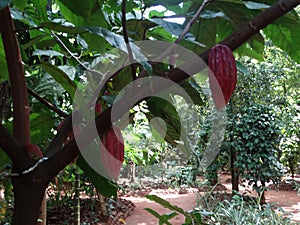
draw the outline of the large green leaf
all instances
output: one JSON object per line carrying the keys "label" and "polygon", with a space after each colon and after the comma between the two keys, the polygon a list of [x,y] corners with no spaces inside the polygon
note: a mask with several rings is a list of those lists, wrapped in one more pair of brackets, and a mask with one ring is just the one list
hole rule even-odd
{"label": "large green leaf", "polygon": [[57,2],[60,8],[61,12],[67,20],[68,20],[76,25],[80,26],[84,26],[85,25],[106,27],[106,23],[105,18],[99,4],[97,0],[81,1],[83,0],[71,0],[73,1],[65,0],[58,0]]}
{"label": "large green leaf", "polygon": [[279,18],[281,19],[277,20],[275,24],[271,24],[266,27],[263,31],[272,41],[274,44],[282,49],[287,52],[292,59],[297,62],[300,63],[300,43],[299,39],[300,35],[300,22],[299,17],[297,20],[293,20],[288,18]]}
{"label": "large green leaf", "polygon": [[49,113],[31,113],[30,116],[30,120],[31,142],[34,143],[39,143],[46,139],[51,133],[51,129],[53,128],[55,121],[51,114]]}
{"label": "large green leaf", "polygon": [[[73,1],[65,0],[59,0],[58,2],[61,12],[68,21],[72,23],[76,26],[90,26],[101,27],[105,28],[107,26],[105,18],[103,13],[97,0],[93,0],[85,1],[84,3],[80,0],[71,0]],[[91,33],[87,33],[81,35],[89,45],[90,50],[95,50],[101,52],[105,52],[105,36],[103,39]]]}
{"label": "large green leaf", "polygon": [[107,179],[103,177],[93,170],[88,164],[82,156],[80,156],[77,161],[77,165],[83,170],[86,175],[91,181],[95,186],[97,190],[98,191],[103,195],[107,197],[116,196],[117,196],[117,185],[113,183]]}
{"label": "large green leaf", "polygon": [[[146,100],[148,107],[148,108],[150,112],[146,114],[147,117],[149,121],[156,117],[160,118],[165,121],[166,127],[166,134],[164,138],[165,140],[174,146],[177,146],[177,142],[175,141],[179,141],[181,134],[181,124],[179,116],[174,106],[169,102],[163,99],[156,97],[151,97]],[[161,124],[157,122],[153,122],[152,124],[153,128],[157,130],[158,132],[159,133],[164,134],[165,132],[165,127]]]}
{"label": "large green leaf", "polygon": [[0,148],[0,168],[1,168],[7,164],[11,163],[11,160],[10,159],[4,151]]}
{"label": "large green leaf", "polygon": [[149,30],[149,29],[154,27],[158,25],[157,24],[152,22],[148,20],[142,20],[132,19],[127,21],[127,25],[128,33],[130,37],[134,38],[134,40],[143,40],[144,38],[145,31]]}
{"label": "large green leaf", "polygon": [[264,42],[264,39],[261,34],[256,34],[247,42],[245,43],[235,51],[239,53],[239,54],[248,56],[252,58],[254,58],[261,61],[263,60]]}
{"label": "large green leaf", "polygon": [[76,86],[75,84],[64,71],[48,63],[42,63],[41,66],[44,70],[48,73],[64,88],[71,96],[71,98],[73,98],[76,91]]}
{"label": "large green leaf", "polygon": [[192,79],[191,79],[180,82],[179,84],[185,91],[193,101],[193,103],[200,106],[204,104],[204,103],[200,95],[201,87],[198,86],[196,82]]}
{"label": "large green leaf", "polygon": [[[172,34],[176,36],[180,36],[182,33],[184,29],[184,26],[180,24],[172,22],[167,21],[162,19],[150,19],[150,21],[156,24],[157,24],[162,27],[167,31]],[[185,36],[185,40],[195,40],[195,38],[193,34],[191,33],[187,33]]]}
{"label": "large green leaf", "polygon": [[[108,43],[117,48],[125,52],[127,52],[127,48],[123,36],[120,35],[103,28],[99,27],[86,27],[83,29],[85,29],[98,36],[105,38]],[[139,47],[133,43],[130,44],[132,50],[134,59],[136,59],[143,67],[148,73],[148,74],[152,74],[152,69],[151,65],[146,61],[148,61]]]}
{"label": "large green leaf", "polygon": [[27,0],[13,0],[14,6],[21,10],[22,11],[24,11],[24,9],[27,3]]}

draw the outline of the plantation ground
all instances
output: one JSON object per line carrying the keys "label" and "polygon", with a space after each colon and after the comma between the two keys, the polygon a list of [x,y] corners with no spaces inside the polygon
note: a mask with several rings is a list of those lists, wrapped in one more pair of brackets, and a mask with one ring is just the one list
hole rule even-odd
{"label": "plantation ground", "polygon": [[[201,198],[206,193],[198,188],[175,189],[158,183],[143,180],[143,188],[126,187],[126,192],[121,194],[121,198],[124,199],[129,200],[135,204],[135,208],[126,219],[125,222],[128,225],[158,225],[158,220],[143,208],[150,208],[161,214],[168,213],[169,211],[156,203],[149,200],[144,197],[148,194],[154,194],[170,202],[171,204],[176,205],[186,210],[194,209]],[[267,202],[271,204],[274,210],[280,207],[285,211],[285,216],[289,216],[293,221],[300,225],[300,198],[295,190],[286,184],[280,186],[281,190],[279,191],[271,190],[267,192],[266,196]],[[82,198],[81,203],[82,224],[101,225],[107,225],[107,223],[101,222],[103,218],[99,218],[99,204],[96,199],[86,198]],[[73,224],[74,220],[74,210],[68,206],[62,207],[58,207],[48,211],[48,225],[52,225]],[[217,187],[218,191],[226,194],[221,195],[221,200],[230,197],[231,190],[230,177],[229,175],[222,175],[220,182],[222,185]],[[172,225],[181,225],[184,221],[183,216],[177,216],[171,220]],[[248,195],[256,196],[255,193],[250,191],[250,189],[240,186],[240,193],[244,192]],[[122,205],[123,208],[128,208],[128,205]],[[289,189],[291,191],[281,191]],[[282,213],[279,210],[278,213]]]}
{"label": "plantation ground", "polygon": [[[290,217],[295,223],[300,225],[300,197],[298,196],[296,191],[281,191],[269,190],[266,196],[267,202],[272,204],[274,208],[281,207],[285,211],[285,215]],[[149,200],[144,197],[130,196],[125,199],[130,200],[136,205],[135,209],[131,214],[126,220],[126,224],[131,225],[151,225],[158,224],[158,220],[153,216],[147,212],[144,208],[150,208],[162,214],[169,212],[169,211],[156,203]],[[153,190],[148,194],[154,194],[186,210],[194,209],[200,197],[199,194],[203,195],[204,193],[199,192],[195,189],[190,188],[186,189],[187,193],[181,194],[178,190],[166,189],[159,189]],[[230,177],[226,176],[222,176],[221,183],[229,190],[225,191],[229,193],[231,192],[231,183],[225,182]],[[177,216],[170,221],[174,225],[181,225],[184,221],[184,216]],[[256,195],[253,193],[249,193],[249,190],[241,187],[241,191],[245,191],[254,196]]]}

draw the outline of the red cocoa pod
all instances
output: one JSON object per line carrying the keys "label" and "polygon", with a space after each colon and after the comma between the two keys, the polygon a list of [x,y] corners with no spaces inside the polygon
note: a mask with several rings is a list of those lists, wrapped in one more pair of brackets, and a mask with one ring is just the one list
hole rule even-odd
{"label": "red cocoa pod", "polygon": [[95,105],[95,112],[99,114],[102,112],[102,108],[101,103],[97,101]]}
{"label": "red cocoa pod", "polygon": [[28,155],[32,158],[37,160],[41,158],[43,158],[43,154],[39,147],[35,145],[31,144],[25,144],[24,147],[25,150]]}
{"label": "red cocoa pod", "polygon": [[100,155],[103,167],[105,168],[106,172],[111,179],[117,180],[119,176],[123,161],[124,161],[124,143],[122,135],[120,130],[116,127],[110,127],[110,128],[107,133],[103,136],[101,140],[104,145],[105,149],[100,149]]}
{"label": "red cocoa pod", "polygon": [[236,63],[233,54],[231,50],[228,46],[218,44],[213,47],[210,51],[208,59],[208,65],[211,70],[209,73],[209,82],[212,95],[216,107],[219,111],[223,109],[228,103],[235,89],[237,80],[237,72]]}

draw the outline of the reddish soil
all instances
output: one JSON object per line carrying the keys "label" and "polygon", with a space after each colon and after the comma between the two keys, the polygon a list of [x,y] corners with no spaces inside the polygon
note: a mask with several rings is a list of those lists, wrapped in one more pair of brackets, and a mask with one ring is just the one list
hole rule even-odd
{"label": "reddish soil", "polygon": [[[158,204],[149,200],[144,197],[135,197],[130,196],[124,198],[131,201],[136,205],[135,209],[131,214],[126,220],[126,225],[145,225],[158,224],[158,219],[143,209],[146,208],[150,208],[161,214],[170,212],[170,210],[164,208]],[[285,215],[290,217],[293,221],[300,225],[300,197],[298,196],[296,191],[276,191],[272,190],[267,192],[266,197],[267,203],[271,203],[275,209],[281,207],[285,211]],[[197,189],[188,189],[188,193],[183,194],[179,194],[178,191],[167,189],[159,189],[151,191],[150,194],[154,194],[170,202],[174,205],[176,205],[186,210],[190,210],[194,209],[197,204],[197,198],[199,198],[199,193],[197,193]],[[184,221],[184,217],[179,215],[171,220],[172,225],[181,225]],[[230,192],[231,184],[225,182],[226,178],[222,177],[222,182],[228,190],[227,192]],[[242,191],[246,191],[253,195],[253,192],[251,192],[247,189],[240,187]]]}
{"label": "reddish soil", "polygon": [[[155,211],[161,213],[159,214],[164,214],[170,212],[170,210],[164,208],[158,204],[147,199],[142,197],[126,197],[126,199],[131,200],[136,206],[135,210],[131,214],[126,220],[126,225],[158,225],[158,219],[143,209],[145,208],[150,208]],[[179,206],[185,210],[190,210],[195,208],[196,204],[197,194],[193,193],[182,194],[178,194],[172,193],[174,194],[163,193],[159,194],[153,193],[162,198],[172,203],[171,204]],[[180,225],[184,223],[184,216],[179,215],[170,220],[171,224],[176,225]]]}

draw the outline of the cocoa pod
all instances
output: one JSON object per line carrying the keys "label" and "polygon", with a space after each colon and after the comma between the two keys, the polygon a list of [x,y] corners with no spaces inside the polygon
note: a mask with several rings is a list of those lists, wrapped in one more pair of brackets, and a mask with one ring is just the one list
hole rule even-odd
{"label": "cocoa pod", "polygon": [[102,107],[100,102],[98,100],[95,105],[95,111],[97,114],[101,114],[102,110]]}
{"label": "cocoa pod", "polygon": [[33,144],[25,144],[24,147],[25,150],[28,155],[32,158],[36,160],[41,159],[39,158],[43,158],[43,154],[39,147]]}
{"label": "cocoa pod", "polygon": [[208,59],[208,65],[211,70],[209,73],[209,82],[212,95],[217,110],[222,110],[228,103],[235,89],[237,80],[237,72],[236,63],[232,52],[230,48],[224,45],[217,44],[210,51]]}
{"label": "cocoa pod", "polygon": [[110,128],[106,134],[102,136],[101,140],[104,145],[105,149],[100,149],[100,155],[103,167],[105,168],[106,172],[111,179],[117,180],[118,176],[119,176],[123,161],[124,161],[124,143],[122,135],[120,130],[116,127],[110,127]]}

